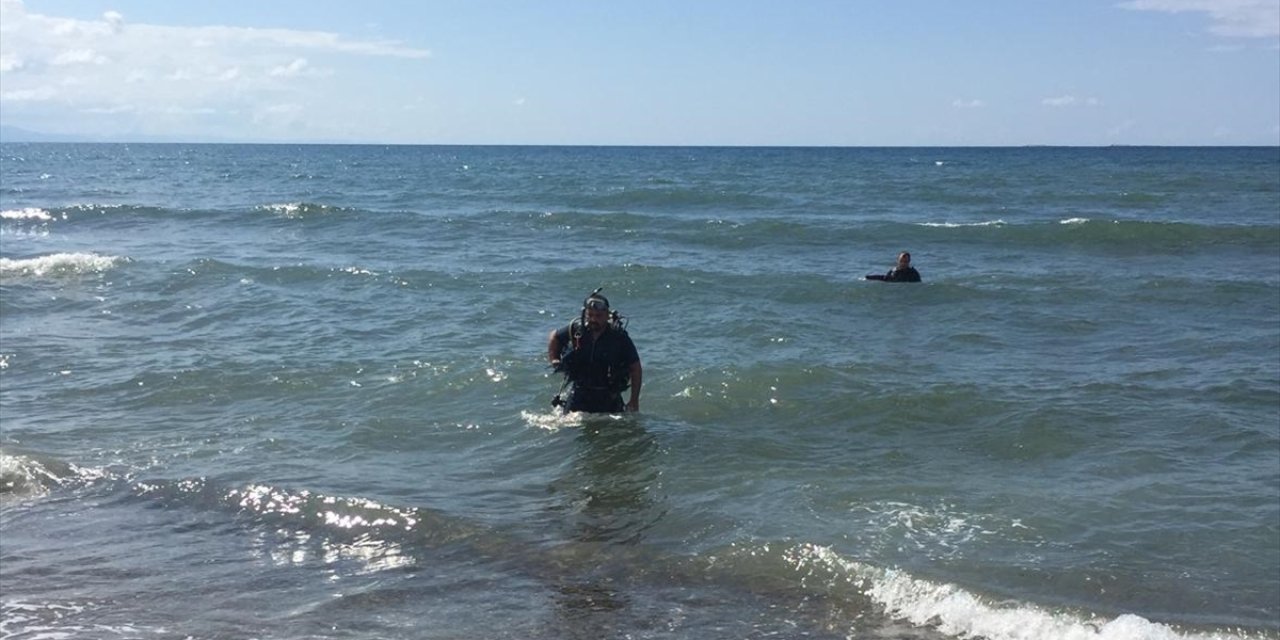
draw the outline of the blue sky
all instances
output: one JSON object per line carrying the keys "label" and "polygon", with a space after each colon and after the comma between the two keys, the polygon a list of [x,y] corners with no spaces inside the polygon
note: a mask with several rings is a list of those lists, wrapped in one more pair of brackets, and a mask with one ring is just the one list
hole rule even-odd
{"label": "blue sky", "polygon": [[719,0],[571,1],[423,0],[174,2],[170,0],[0,0],[0,126],[92,140],[355,142],[423,144],[821,145],[860,146],[1153,144],[1158,145],[1280,144],[1280,0]]}

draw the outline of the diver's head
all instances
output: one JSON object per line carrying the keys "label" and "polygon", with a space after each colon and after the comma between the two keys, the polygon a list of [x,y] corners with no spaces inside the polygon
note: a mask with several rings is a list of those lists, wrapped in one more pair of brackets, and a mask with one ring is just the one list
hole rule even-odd
{"label": "diver's head", "polygon": [[608,326],[610,315],[610,307],[607,298],[599,294],[598,290],[584,300],[583,307],[583,318],[585,323],[590,330],[596,332],[603,330]]}
{"label": "diver's head", "polygon": [[897,266],[900,268],[905,268],[910,266],[911,258],[910,252],[903,252],[899,253],[897,260]]}
{"label": "diver's head", "polygon": [[601,294],[598,289],[585,299],[583,303],[584,310],[589,310],[594,309],[608,312],[610,309],[609,300]]}

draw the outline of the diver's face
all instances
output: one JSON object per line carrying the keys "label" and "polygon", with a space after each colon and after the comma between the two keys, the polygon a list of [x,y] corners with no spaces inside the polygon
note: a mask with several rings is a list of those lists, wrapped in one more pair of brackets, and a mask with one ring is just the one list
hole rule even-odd
{"label": "diver's face", "polygon": [[588,328],[593,331],[599,331],[604,329],[607,323],[608,317],[608,311],[601,309],[588,308],[586,311],[586,320]]}
{"label": "diver's face", "polygon": [[898,268],[904,268],[910,265],[910,255],[905,253],[898,255],[897,264]]}

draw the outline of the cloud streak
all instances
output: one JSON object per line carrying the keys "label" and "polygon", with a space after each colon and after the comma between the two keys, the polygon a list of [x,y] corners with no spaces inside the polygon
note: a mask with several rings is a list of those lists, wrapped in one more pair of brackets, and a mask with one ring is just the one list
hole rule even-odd
{"label": "cloud streak", "polygon": [[273,77],[294,77],[303,73],[308,68],[308,61],[304,58],[297,58],[287,65],[276,66],[269,71],[269,75]]}
{"label": "cloud streak", "polygon": [[1211,22],[1209,31],[1216,35],[1227,37],[1262,38],[1280,38],[1280,1],[1274,0],[1130,0],[1116,5],[1125,9],[1141,11],[1154,11],[1170,13],[1196,12],[1209,14]]}
{"label": "cloud streak", "polygon": [[1058,108],[1073,107],[1095,107],[1100,105],[1101,101],[1095,97],[1080,98],[1073,95],[1062,95],[1064,96],[1049,97],[1042,99],[1041,104],[1045,106]]}

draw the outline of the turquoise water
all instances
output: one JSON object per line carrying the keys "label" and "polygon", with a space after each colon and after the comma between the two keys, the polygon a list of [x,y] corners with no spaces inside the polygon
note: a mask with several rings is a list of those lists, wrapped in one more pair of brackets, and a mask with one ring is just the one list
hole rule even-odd
{"label": "turquoise water", "polygon": [[[1280,150],[1269,148],[804,149],[3,144],[0,151],[0,636],[5,638],[1280,638]],[[646,369],[641,413],[627,416],[557,416],[548,403],[560,384],[544,364],[546,337],[598,286],[627,317]],[[899,250],[911,250],[924,285],[866,283],[862,275],[887,271]]]}

